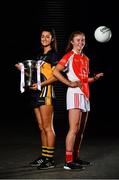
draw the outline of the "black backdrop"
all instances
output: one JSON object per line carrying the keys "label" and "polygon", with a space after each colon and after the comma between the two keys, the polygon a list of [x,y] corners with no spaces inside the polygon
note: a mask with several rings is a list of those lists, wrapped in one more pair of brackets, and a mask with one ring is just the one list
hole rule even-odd
{"label": "black backdrop", "polygon": [[[3,44],[2,44],[4,55],[3,59],[1,59],[1,70],[4,70],[1,76],[2,84],[1,102],[3,119],[1,117],[1,130],[7,130],[16,129],[16,131],[23,130],[34,130],[35,126],[34,121],[34,115],[28,104],[24,95],[19,92],[19,83],[20,79],[19,72],[15,69],[14,64],[27,58],[32,58],[33,52],[39,49],[38,29],[43,26],[54,27],[56,31],[59,52],[61,56],[63,55],[67,42],[69,36],[72,31],[79,30],[83,31],[86,35],[87,43],[87,47],[85,48],[85,52],[90,59],[91,74],[98,72],[104,72],[105,76],[100,80],[90,86],[91,92],[91,111],[89,117],[89,122],[87,126],[87,131],[89,134],[96,133],[99,135],[104,134],[118,135],[118,120],[117,113],[118,111],[116,103],[118,98],[117,82],[117,59],[116,42],[118,12],[116,7],[117,7],[113,0],[107,0],[99,2],[86,0],[82,1],[78,0],[71,1],[73,2],[53,0],[39,0],[39,2],[30,2],[26,3],[22,2],[17,2],[4,4],[3,23],[2,27],[3,31]],[[67,128],[67,113],[65,107],[65,100],[66,86],[59,82],[58,81],[55,85],[57,100],[55,107],[55,116],[54,121],[56,132],[65,131]],[[94,38],[94,30],[100,25],[104,25],[108,27],[112,30],[112,37],[110,41],[106,43],[99,43]],[[113,43],[115,46],[113,49]]]}

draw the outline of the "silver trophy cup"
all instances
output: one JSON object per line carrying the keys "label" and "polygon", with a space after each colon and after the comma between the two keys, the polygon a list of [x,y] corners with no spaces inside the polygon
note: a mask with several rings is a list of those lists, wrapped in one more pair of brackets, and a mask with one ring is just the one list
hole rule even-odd
{"label": "silver trophy cup", "polygon": [[21,66],[21,81],[20,86],[21,92],[24,92],[25,89],[30,87],[35,83],[39,84],[38,85],[38,89],[40,89],[40,61],[30,60],[26,60],[21,63],[19,63]]}
{"label": "silver trophy cup", "polygon": [[25,76],[25,87],[30,87],[35,83],[37,82],[37,65],[36,61],[32,60],[26,60],[22,63],[24,64]]}

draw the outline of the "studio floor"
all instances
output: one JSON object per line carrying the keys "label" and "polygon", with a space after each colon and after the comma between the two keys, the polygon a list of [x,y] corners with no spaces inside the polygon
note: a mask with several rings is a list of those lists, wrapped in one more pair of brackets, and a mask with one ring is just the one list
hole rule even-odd
{"label": "studio floor", "polygon": [[13,128],[12,130],[4,130],[0,131],[0,178],[3,179],[118,179],[119,177],[119,138],[115,136],[105,135],[85,136],[83,140],[81,151],[81,158],[85,160],[92,161],[93,165],[85,168],[85,170],[64,170],[63,168],[65,152],[65,136],[61,136],[59,132],[56,136],[56,150],[55,154],[56,160],[56,167],[52,169],[46,170],[37,170],[37,168],[29,166],[29,162],[33,160],[39,156],[40,149],[40,145],[37,133],[29,130],[25,129],[18,130]]}

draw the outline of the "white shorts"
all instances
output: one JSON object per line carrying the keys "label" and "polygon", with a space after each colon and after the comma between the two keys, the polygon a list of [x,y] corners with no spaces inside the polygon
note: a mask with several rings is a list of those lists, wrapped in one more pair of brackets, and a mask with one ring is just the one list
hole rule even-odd
{"label": "white shorts", "polygon": [[84,94],[79,87],[75,88],[71,88],[69,87],[67,91],[67,99],[66,97],[67,105],[67,110],[76,108],[80,109],[84,112],[90,111],[90,102],[88,98],[86,98]]}

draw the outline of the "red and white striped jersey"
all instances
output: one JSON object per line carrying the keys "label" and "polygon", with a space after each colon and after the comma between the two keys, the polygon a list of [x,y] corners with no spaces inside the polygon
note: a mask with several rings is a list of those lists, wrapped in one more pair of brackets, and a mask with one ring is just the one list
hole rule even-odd
{"label": "red and white striped jersey", "polygon": [[67,76],[70,81],[77,81],[77,80],[81,81],[82,85],[82,90],[85,95],[89,98],[89,86],[88,82],[89,68],[89,58],[84,54],[77,53],[73,50],[71,50],[71,51],[64,55],[63,58],[57,63],[63,65],[65,68],[66,66],[68,70],[67,72]]}

